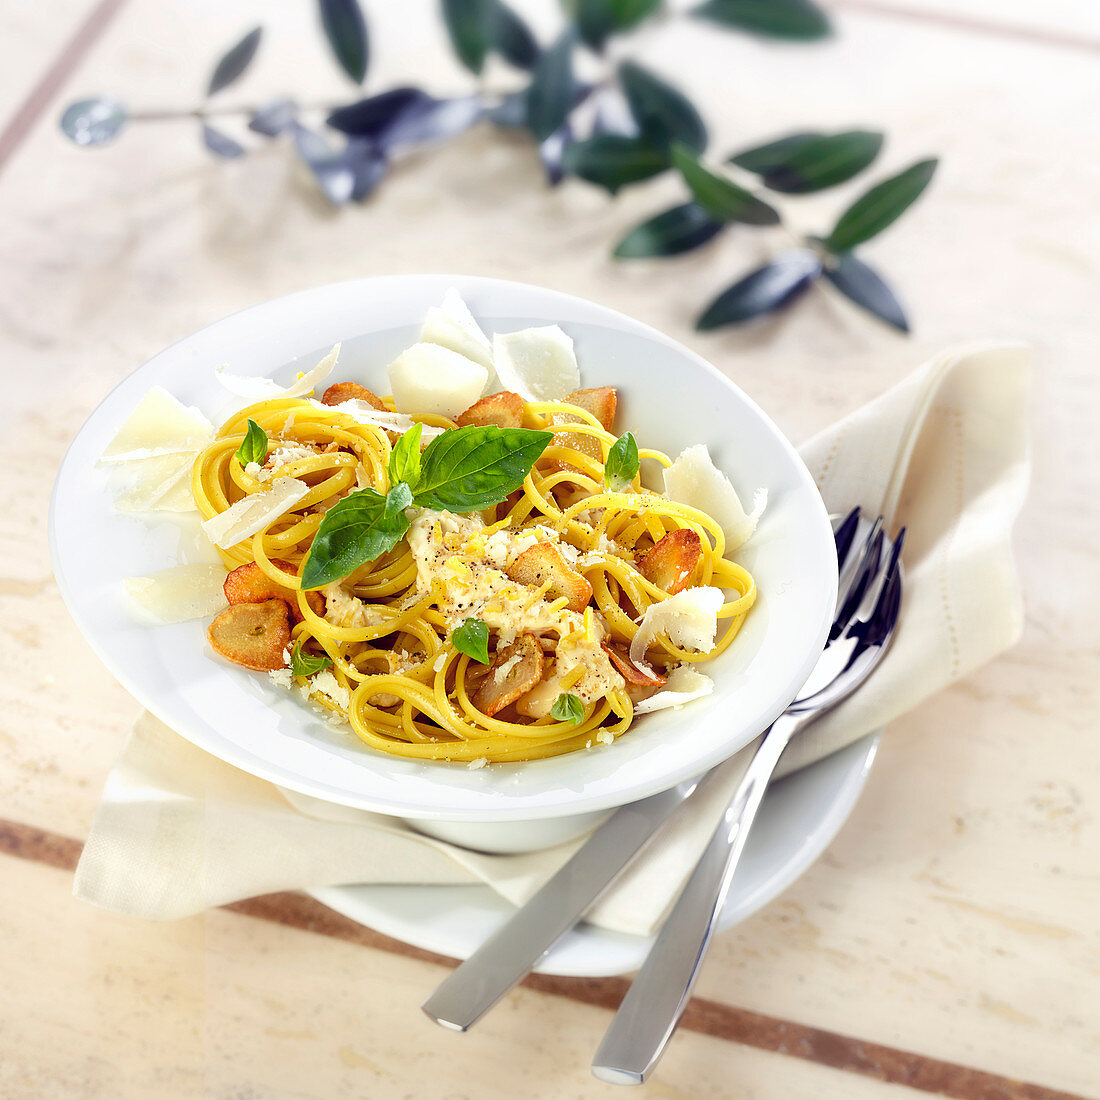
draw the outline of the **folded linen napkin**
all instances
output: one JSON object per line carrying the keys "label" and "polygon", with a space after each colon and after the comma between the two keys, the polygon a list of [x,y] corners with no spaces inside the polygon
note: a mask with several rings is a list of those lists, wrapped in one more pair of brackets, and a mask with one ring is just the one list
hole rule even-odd
{"label": "folded linen napkin", "polygon": [[[1023,610],[1009,543],[1011,527],[1027,489],[1028,459],[1026,414],[1029,356],[1020,346],[985,343],[949,348],[876,400],[810,440],[800,449],[831,511],[844,512],[855,506],[909,528],[904,555],[907,583],[896,641],[873,678],[850,701],[799,736],[783,759],[779,774],[790,773],[851,743],[987,661],[1017,639]],[[148,918],[177,918],[228,902],[273,891],[351,883],[486,884],[517,905],[532,895],[582,843],[583,839],[545,851],[508,856],[471,851],[422,835],[400,821],[282,790],[198,750],[147,713],[140,717],[110,776],[75,876],[75,896],[113,910]],[[596,924],[619,931],[646,935],[659,925],[715,826],[753,751],[748,746],[724,787],[679,815],[588,917]]]}

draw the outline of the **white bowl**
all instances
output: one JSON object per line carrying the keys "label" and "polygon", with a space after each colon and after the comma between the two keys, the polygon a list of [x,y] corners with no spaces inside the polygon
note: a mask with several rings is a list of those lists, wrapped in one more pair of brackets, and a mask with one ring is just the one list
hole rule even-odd
{"label": "white bowl", "polygon": [[[735,385],[697,355],[638,321],[587,301],[537,287],[475,277],[427,275],[360,279],[296,293],[234,314],[167,348],[126,379],[95,410],[71,446],[58,476],[51,505],[51,548],[56,576],[73,618],[110,670],[140,703],[197,746],[254,775],[319,798],[405,818],[473,846],[513,848],[546,845],[575,832],[597,813],[664,789],[721,761],[749,742],[781,712],[803,682],[822,647],[835,600],[836,566],[830,525],[819,494],[795,450],[766,415]],[[259,676],[214,658],[205,641],[205,622],[155,626],[141,621],[124,596],[123,580],[189,560],[205,560],[195,521],[166,515],[139,517],[115,512],[95,460],[149,387],[159,384],[217,421],[231,408],[212,368],[226,362],[236,374],[273,375],[284,383],[341,340],[344,346],[336,376],[388,393],[384,366],[416,337],[424,314],[454,285],[489,332],[558,323],[574,338],[584,386],[617,385],[620,399],[617,428],[632,430],[641,443],[675,454],[688,445],[704,441],[743,497],[767,486],[770,504],[755,536],[735,557],[754,573],[760,596],[740,635],[727,652],[704,667],[717,683],[713,695],[682,708],[644,716],[616,743],[547,760],[482,768],[411,760],[370,751],[349,732],[333,729],[306,704]],[[527,838],[499,823],[543,821]]]}

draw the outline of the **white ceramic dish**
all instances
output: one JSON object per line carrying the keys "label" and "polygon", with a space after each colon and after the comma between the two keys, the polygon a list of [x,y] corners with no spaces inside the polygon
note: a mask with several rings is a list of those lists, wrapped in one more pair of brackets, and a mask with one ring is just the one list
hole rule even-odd
{"label": "white ceramic dish", "polygon": [[[451,822],[532,821],[590,814],[646,796],[708,768],[744,745],[780,712],[804,680],[822,646],[835,599],[836,571],[831,529],[819,496],[798,454],[761,410],[724,376],[693,353],[637,321],[588,302],[545,289],[474,277],[400,276],[347,282],[296,293],[220,320],[160,353],[119,385],[92,414],[66,454],[51,501],[50,540],[55,573],[73,618],[110,670],[143,705],[196,745],[255,775],[323,799],[419,820]],[[505,331],[558,322],[574,338],[585,386],[616,384],[620,389],[619,430],[629,427],[643,443],[672,452],[703,440],[746,498],[762,485],[769,489],[769,507],[755,537],[738,556],[756,577],[760,598],[735,644],[706,668],[718,683],[714,695],[682,709],[648,716],[611,746],[543,761],[470,770],[461,765],[418,762],[373,752],[267,680],[213,657],[205,642],[205,622],[151,626],[138,620],[123,593],[123,580],[201,557],[193,523],[161,514],[142,518],[115,512],[95,460],[149,387],[160,384],[186,403],[199,406],[216,424],[234,406],[214,378],[213,366],[226,362],[239,375],[272,375],[284,383],[342,339],[343,351],[334,379],[357,380],[386,393],[385,365],[415,339],[425,312],[455,285],[487,330]]]}
{"label": "white ceramic dish", "polygon": [[[771,901],[799,877],[825,850],[851,812],[870,772],[880,739],[878,732],[770,786],[751,833],[718,926],[725,931]],[[464,960],[507,919],[515,909],[487,886],[379,886],[355,885],[313,890],[312,896],[342,914],[381,933],[440,954]],[[537,972],[569,976],[600,977],[633,972],[640,967],[653,938],[616,933],[582,922],[561,939],[536,966]]]}

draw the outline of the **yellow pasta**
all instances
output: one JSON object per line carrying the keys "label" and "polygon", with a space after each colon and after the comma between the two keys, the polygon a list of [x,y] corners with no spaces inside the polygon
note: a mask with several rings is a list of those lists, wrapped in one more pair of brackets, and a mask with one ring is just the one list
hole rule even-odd
{"label": "yellow pasta", "polygon": [[[534,402],[524,405],[523,426],[555,434],[517,493],[494,507],[463,517],[421,512],[408,539],[317,595],[301,591],[302,567],[327,510],[357,488],[390,489],[387,464],[399,433],[305,398],[262,400],[232,416],[193,463],[191,487],[203,520],[219,515],[247,496],[265,492],[280,478],[295,478],[309,487],[303,498],[256,533],[219,553],[229,570],[254,563],[267,579],[289,592],[291,642],[302,654],[331,661],[323,686],[298,678],[314,699],[345,719],[363,743],[378,751],[407,757],[474,764],[538,759],[608,742],[631,728],[635,702],[653,692],[671,667],[707,660],[730,646],[755,600],[754,580],[744,568],[725,557],[724,529],[708,515],[643,488],[639,475],[617,492],[604,485],[604,466],[616,438],[584,409],[561,402]],[[652,674],[653,683],[626,682],[627,652],[647,609],[670,595],[644,573],[644,557],[672,533],[698,551],[686,582],[723,590],[718,637],[710,652],[680,649],[659,632],[648,649],[641,674]],[[543,667],[538,684],[491,714],[477,702],[509,682],[504,655],[525,636],[536,637]],[[590,592],[583,607],[551,579],[517,580],[522,546],[555,545],[572,575],[580,575]],[[455,648],[453,631],[470,614],[489,625],[497,653],[488,667]],[[236,456],[250,419],[267,433],[270,449],[266,466],[242,465]],[[578,720],[557,720],[548,713],[551,693],[574,693],[581,708]],[[659,451],[641,450],[641,459],[667,468],[671,460]],[[430,428],[449,429],[456,425],[443,417],[415,417]],[[278,670],[274,678],[290,683],[290,670]]]}

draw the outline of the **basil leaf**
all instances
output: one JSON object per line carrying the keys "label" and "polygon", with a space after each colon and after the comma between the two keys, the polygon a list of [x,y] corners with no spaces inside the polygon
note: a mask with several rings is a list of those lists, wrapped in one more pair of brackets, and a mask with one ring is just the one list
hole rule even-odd
{"label": "basil leaf", "polygon": [[412,504],[413,496],[411,486],[405,482],[400,482],[391,487],[385,498],[385,515],[389,517],[401,513]]}
{"label": "basil leaf", "polygon": [[563,693],[558,696],[553,705],[550,712],[551,717],[558,721],[567,721],[578,724],[584,719],[584,706],[578,697],[570,693]]}
{"label": "basil leaf", "polygon": [[829,250],[837,253],[847,251],[880,233],[897,219],[921,194],[931,180],[939,161],[933,158],[918,162],[902,172],[873,187],[857,200],[841,215],[829,236],[824,243]]}
{"label": "basil leaf", "polygon": [[265,431],[252,419],[248,419],[246,432],[243,440],[235,455],[243,468],[251,463],[263,464],[266,459],[269,447],[268,438]]}
{"label": "basil leaf", "polygon": [[315,655],[303,653],[301,649],[301,639],[295,645],[291,657],[291,674],[296,677],[309,677],[331,666],[333,661],[326,655]]}
{"label": "basil leaf", "polygon": [[476,511],[500,502],[521,485],[534,464],[553,438],[553,433],[523,429],[503,429],[493,425],[474,425],[446,431],[431,441],[421,456],[420,476],[412,486],[415,503],[420,506],[460,513]]}
{"label": "basil leaf", "polygon": [[490,663],[488,648],[489,628],[484,622],[474,617],[470,617],[452,632],[451,641],[458,651],[485,665]]}
{"label": "basil leaf", "polygon": [[616,492],[620,491],[635,478],[639,468],[639,457],[637,443],[631,432],[626,432],[610,448],[604,474],[605,483]]}
{"label": "basil leaf", "polygon": [[721,231],[722,225],[710,218],[697,203],[689,202],[671,208],[638,225],[619,242],[613,253],[616,259],[631,259],[679,254],[703,245]]}
{"label": "basil leaf", "polygon": [[423,425],[417,423],[398,439],[391,452],[388,464],[388,469],[391,485],[395,486],[403,481],[414,485],[420,475],[421,461],[421,452],[420,445]]}
{"label": "basil leaf", "polygon": [[374,560],[394,547],[408,531],[409,523],[399,502],[411,500],[410,488],[402,483],[392,489],[385,497],[370,488],[351,493],[326,512],[312,544],[302,572],[302,590],[312,590],[341,579],[363,564]]}
{"label": "basil leaf", "polygon": [[702,165],[694,153],[685,146],[674,142],[671,150],[673,163],[680,172],[691,190],[695,200],[711,218],[721,222],[735,221],[753,225],[774,225],[780,222],[779,214],[775,209],[732,181],[711,171]]}

